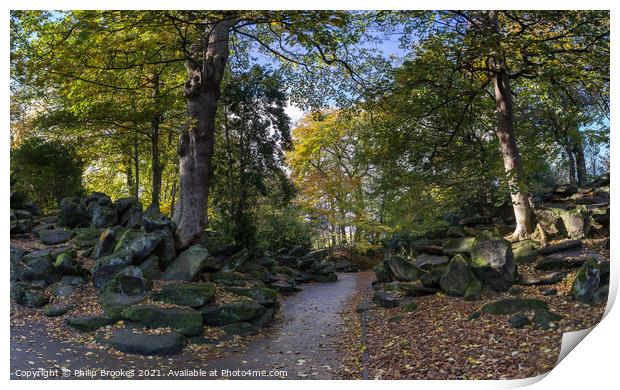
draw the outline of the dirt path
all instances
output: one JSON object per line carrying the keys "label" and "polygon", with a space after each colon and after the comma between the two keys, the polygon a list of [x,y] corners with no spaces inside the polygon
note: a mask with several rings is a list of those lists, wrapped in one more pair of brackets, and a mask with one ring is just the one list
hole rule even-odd
{"label": "dirt path", "polygon": [[[313,284],[302,285],[303,290],[283,301],[281,309],[282,320],[274,326],[269,336],[251,343],[244,350],[234,351],[230,356],[209,361],[201,361],[189,351],[173,357],[157,357],[132,361],[120,360],[106,350],[92,350],[80,345],[68,344],[48,336],[39,324],[11,328],[11,379],[17,379],[36,370],[51,377],[62,374],[61,367],[68,369],[74,379],[83,373],[85,379],[93,375],[101,378],[103,370],[116,371],[109,374],[122,378],[133,374],[133,379],[150,377],[156,378],[197,374],[199,379],[235,378],[240,379],[271,379],[283,377],[291,379],[328,379],[333,377],[333,370],[337,368],[340,360],[335,350],[333,341],[339,334],[342,323],[339,313],[344,309],[347,299],[363,287],[363,274],[339,274],[337,283]],[[198,379],[195,375],[186,379]]]}

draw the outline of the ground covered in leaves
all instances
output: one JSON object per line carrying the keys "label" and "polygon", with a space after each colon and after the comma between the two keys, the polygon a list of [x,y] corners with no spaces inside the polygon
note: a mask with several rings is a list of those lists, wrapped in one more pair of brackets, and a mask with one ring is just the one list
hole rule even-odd
{"label": "ground covered in leaves", "polygon": [[[347,310],[342,313],[346,330],[339,348],[343,361],[339,374],[343,379],[362,379],[364,368],[369,379],[512,379],[532,377],[548,372],[555,366],[559,355],[563,333],[586,329],[596,325],[601,320],[606,305],[591,306],[574,302],[570,296],[570,287],[577,270],[573,270],[561,283],[549,286],[519,286],[510,293],[486,295],[477,301],[467,301],[462,298],[449,297],[442,293],[421,297],[404,299],[413,300],[419,307],[409,313],[402,303],[399,307],[388,309],[371,304],[368,311],[366,329],[366,345],[361,344],[360,313],[355,309],[361,302],[372,302],[371,274],[365,288],[352,297]],[[550,311],[563,317],[547,331],[530,324],[520,329],[513,328],[508,322],[509,315],[482,314],[476,318],[470,317],[486,303],[514,296],[540,299],[548,302]],[[604,239],[584,240],[587,248],[609,259],[608,242]],[[526,274],[535,272],[532,265],[520,265],[519,272]],[[557,290],[557,295],[544,295],[551,288]],[[364,352],[368,355],[366,364],[360,363]]]}

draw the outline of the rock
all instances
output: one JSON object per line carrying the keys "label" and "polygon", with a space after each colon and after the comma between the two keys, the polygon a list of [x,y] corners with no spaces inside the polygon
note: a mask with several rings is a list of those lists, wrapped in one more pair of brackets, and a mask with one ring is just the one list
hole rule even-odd
{"label": "rock", "polygon": [[219,326],[237,322],[248,321],[259,317],[265,313],[265,307],[253,301],[247,300],[243,300],[216,306],[205,307],[201,310],[205,325]]}
{"label": "rock", "polygon": [[553,288],[544,288],[540,290],[543,295],[546,296],[553,296],[557,295],[558,292],[557,289]]}
{"label": "rock", "polygon": [[131,252],[123,251],[98,259],[92,271],[93,283],[97,288],[101,288],[111,281],[114,276],[132,263],[132,256]]}
{"label": "rock", "polygon": [[398,288],[405,293],[410,296],[416,297],[428,295],[432,295],[438,292],[438,288],[429,287],[425,286],[420,283],[414,283],[398,283]]}
{"label": "rock", "polygon": [[[176,254],[175,243],[173,233],[166,226],[165,228],[153,232],[152,234],[157,234],[160,238],[160,242],[158,246],[154,252],[158,257],[160,269],[166,269],[173,263],[176,258]],[[215,270],[213,267],[213,262],[206,261],[205,266],[205,270],[212,270],[214,271],[219,269],[219,261]]]}
{"label": "rock", "polygon": [[462,253],[469,253],[473,245],[475,238],[473,237],[466,237],[464,238],[457,238],[449,239],[444,242],[442,246],[442,252],[444,255],[451,256]]}
{"label": "rock", "polygon": [[536,263],[535,268],[538,270],[546,271],[551,270],[564,270],[578,268],[582,266],[586,262],[587,258],[583,257],[575,257],[563,256],[559,254],[547,256],[541,259]]}
{"label": "rock", "polygon": [[106,228],[101,234],[93,250],[91,257],[96,260],[104,256],[112,255],[116,239],[116,234],[114,230],[110,228]]}
{"label": "rock", "polygon": [[386,268],[384,263],[380,263],[380,264],[374,267],[373,270],[375,274],[376,278],[378,282],[388,282],[392,280],[392,276],[390,271]]}
{"label": "rock", "polygon": [[43,244],[48,245],[54,245],[67,242],[74,234],[72,231],[63,229],[52,229],[50,230],[43,230],[39,231],[39,237]]}
{"label": "rock", "polygon": [[447,268],[447,263],[446,265],[436,266],[431,269],[423,274],[420,278],[420,280],[423,286],[433,288],[438,288],[440,287],[439,283],[442,276]]}
{"label": "rock", "polygon": [[230,258],[223,262],[221,270],[225,272],[240,271],[244,264],[250,260],[250,256],[247,249],[243,249],[237,253],[230,257]]}
{"label": "rock", "polygon": [[105,317],[101,316],[79,316],[75,317],[70,317],[65,320],[66,324],[71,327],[80,331],[84,332],[91,331],[110,325],[114,324],[116,321],[110,318]]}
{"label": "rock", "polygon": [[49,284],[53,283],[59,279],[59,275],[57,270],[53,266],[51,255],[49,250],[42,250],[27,254],[15,265],[14,274],[17,280],[25,281],[44,280]]}
{"label": "rock", "polygon": [[508,323],[514,328],[518,329],[522,328],[527,325],[531,324],[531,322],[527,316],[523,313],[519,312],[508,319]]}
{"label": "rock", "polygon": [[210,280],[218,284],[232,286],[245,285],[249,278],[245,275],[241,273],[237,272],[218,272],[210,274]]}
{"label": "rock", "polygon": [[460,226],[450,226],[447,231],[446,234],[447,237],[456,238],[462,238],[466,236],[465,230]]}
{"label": "rock", "polygon": [[90,216],[86,207],[84,200],[78,197],[69,197],[61,200],[60,204],[59,223],[62,226],[72,228],[84,226],[88,226],[90,222]]}
{"label": "rock", "polygon": [[305,255],[308,251],[307,249],[300,245],[294,247],[288,252],[288,256],[295,257],[301,257]]}
{"label": "rock", "polygon": [[391,274],[395,276],[396,279],[404,281],[413,281],[418,279],[422,275],[422,271],[419,269],[412,263],[398,256],[392,256],[387,260],[385,260],[385,267],[390,270]]}
{"label": "rock", "polygon": [[556,326],[556,323],[562,319],[562,317],[558,315],[553,313],[546,309],[534,309],[534,316],[533,320],[534,324],[544,330],[547,330],[551,328]]}
{"label": "rock", "polygon": [[142,218],[142,225],[146,232],[152,232],[156,230],[160,230],[166,228],[173,230],[175,229],[174,223],[168,218],[162,214],[157,210],[148,209]]}
{"label": "rock", "polygon": [[269,288],[261,287],[248,288],[232,287],[227,287],[226,290],[234,294],[250,298],[254,300],[260,304],[266,307],[272,307],[277,305],[278,293],[274,290]]}
{"label": "rock", "polygon": [[186,344],[186,340],[184,336],[177,332],[173,332],[162,334],[153,335],[149,334],[134,333],[127,329],[122,329],[115,332],[111,338],[105,340],[105,343],[122,352],[130,354],[147,355],[156,355],[163,356],[174,355],[180,353]]}
{"label": "rock", "polygon": [[145,278],[141,269],[135,266],[128,266],[119,272],[107,283],[103,286],[102,291],[105,292],[112,292],[127,295],[140,295],[151,288],[151,282]]}
{"label": "rock", "polygon": [[90,275],[89,271],[84,268],[78,261],[73,258],[67,253],[62,253],[55,259],[54,266],[58,272],[62,275],[85,276]]}
{"label": "rock", "polygon": [[520,298],[507,298],[485,304],[480,310],[484,313],[497,315],[502,314],[513,314],[523,310],[547,309],[548,307],[547,303],[538,299]]}
{"label": "rock", "polygon": [[270,283],[269,286],[270,288],[275,290],[282,294],[289,294],[300,291],[301,289],[297,287],[296,286],[294,282],[287,281],[284,279],[279,279],[275,281]]}
{"label": "rock", "polygon": [[558,271],[554,272],[550,272],[535,276],[526,276],[520,275],[518,283],[522,285],[546,285],[555,284],[560,282],[568,275],[569,271]]}
{"label": "rock", "polygon": [[61,316],[73,310],[74,309],[74,305],[70,304],[58,304],[56,305],[48,305],[45,309],[44,314],[49,317],[56,317]]}
{"label": "rock", "polygon": [[11,298],[18,304],[31,308],[37,308],[43,306],[49,302],[49,297],[45,294],[44,289],[39,286],[30,283],[22,282],[16,282],[11,285]]}
{"label": "rock", "polygon": [[566,240],[559,243],[547,246],[539,249],[539,255],[546,256],[554,253],[582,247],[583,244],[581,240]]}
{"label": "rock", "polygon": [[99,301],[106,316],[119,321],[122,317],[122,310],[128,307],[142,302],[146,297],[142,295],[128,295],[112,292],[104,292],[99,296]]}
{"label": "rock", "polygon": [[30,220],[20,219],[18,220],[11,220],[10,223],[10,234],[13,235],[30,233],[34,225],[34,222]]}
{"label": "rock", "polygon": [[143,263],[138,266],[142,271],[145,278],[151,280],[155,280],[159,279],[161,275],[161,271],[159,267],[159,258],[154,255],[150,255]]}
{"label": "rock", "polygon": [[279,265],[289,267],[297,267],[299,263],[299,258],[294,256],[282,255],[277,258],[277,261]]}
{"label": "rock", "polygon": [[535,241],[531,240],[524,240],[512,244],[512,250],[515,263],[530,263],[535,261],[538,255],[538,249],[539,245]]}
{"label": "rock", "polygon": [[117,225],[118,218],[116,210],[114,207],[105,206],[97,204],[91,208],[92,221],[92,225],[96,228],[105,228]]}
{"label": "rock", "polygon": [[254,335],[258,333],[258,328],[252,324],[248,322],[239,322],[235,323],[228,324],[223,327],[224,332],[229,335],[237,335],[242,337]]}
{"label": "rock", "polygon": [[251,321],[252,325],[259,328],[265,328],[267,327],[274,321],[275,317],[275,309],[273,308],[266,308],[265,312],[260,316],[256,318]]}
{"label": "rock", "polygon": [[209,254],[206,249],[199,245],[194,245],[189,248],[180,254],[176,260],[165,270],[162,276],[162,280],[176,280],[191,281],[196,279],[203,270]]}
{"label": "rock", "polygon": [[440,286],[447,294],[455,296],[464,296],[468,290],[475,291],[481,283],[476,276],[469,268],[466,260],[460,255],[455,255],[452,259],[439,281]]}
{"label": "rock", "polygon": [[120,225],[126,228],[133,229],[137,229],[141,227],[142,220],[143,216],[141,203],[137,200],[133,198],[121,198],[116,200],[114,204],[118,217],[118,221]]}
{"label": "rock", "polygon": [[161,234],[153,233],[145,233],[147,234],[140,235],[136,237],[130,242],[129,246],[129,250],[133,252],[133,259],[135,263],[139,264],[145,260],[153,253],[160,243],[162,238]]}
{"label": "rock", "polygon": [[490,216],[473,216],[475,217],[464,218],[459,221],[459,224],[462,226],[486,225],[492,223],[492,217]]}
{"label": "rock", "polygon": [[379,291],[374,294],[373,298],[373,302],[378,305],[385,308],[392,308],[397,307],[400,303],[398,298],[393,293]]}
{"label": "rock", "polygon": [[510,242],[501,238],[497,238],[486,234],[481,234],[476,237],[472,246],[471,255],[471,267],[474,272],[483,283],[491,287],[496,291],[505,291],[517,280],[517,269],[513,259],[512,248]]}
{"label": "rock", "polygon": [[448,264],[451,259],[447,256],[443,256],[433,255],[424,253],[416,256],[415,266],[422,269],[428,270],[434,267]]}
{"label": "rock", "polygon": [[306,254],[302,257],[302,261],[306,259],[311,259],[315,261],[316,262],[320,262],[324,260],[328,255],[329,254],[328,249],[324,248],[326,249],[321,249],[312,251]]}
{"label": "rock", "polygon": [[100,233],[99,229],[93,228],[87,227],[89,228],[80,228],[74,229],[75,237],[73,240],[73,244],[79,248],[87,248],[94,247],[97,243],[99,239]]}
{"label": "rock", "polygon": [[343,260],[333,261],[333,265],[336,272],[351,273],[360,272],[360,267],[357,265],[345,260]]}
{"label": "rock", "polygon": [[158,301],[174,304],[182,306],[199,307],[206,305],[212,300],[215,294],[215,286],[210,283],[189,283],[191,284],[169,285],[165,285],[160,291],[153,294],[151,299]]}
{"label": "rock", "polygon": [[203,328],[201,312],[193,309],[171,308],[163,308],[150,305],[133,305],[122,310],[121,315],[123,319],[130,320],[150,328],[171,327],[186,336],[194,336],[200,334]]}
{"label": "rock", "polygon": [[571,210],[557,209],[551,209],[551,211],[557,214],[562,220],[568,237],[575,239],[581,239],[586,238],[589,232],[589,215],[586,208],[581,206]]}
{"label": "rock", "polygon": [[117,240],[113,250],[113,253],[129,250],[131,244],[134,239],[144,234],[141,230],[129,229],[125,231],[121,235]]}
{"label": "rock", "polygon": [[601,266],[594,260],[587,260],[578,271],[572,284],[571,293],[574,300],[583,303],[592,303],[595,295],[601,284]]}

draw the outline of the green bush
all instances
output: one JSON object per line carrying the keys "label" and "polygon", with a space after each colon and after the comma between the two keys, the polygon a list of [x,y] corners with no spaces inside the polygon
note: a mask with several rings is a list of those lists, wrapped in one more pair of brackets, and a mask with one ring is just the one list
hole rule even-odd
{"label": "green bush", "polygon": [[62,198],[79,194],[83,192],[82,180],[83,164],[73,149],[60,142],[44,140],[37,137],[33,137],[26,140],[17,147],[11,150],[11,170],[12,176],[15,180],[15,190],[26,193],[42,210],[50,210],[58,207],[58,204]]}
{"label": "green bush", "polygon": [[288,207],[281,210],[269,207],[269,210],[261,210],[261,216],[257,219],[258,223],[257,230],[257,237],[261,240],[265,240],[271,244],[271,249],[276,250],[285,247],[290,248],[299,245],[310,248],[312,244],[312,232],[310,224],[303,220],[303,217],[297,208],[293,207]]}

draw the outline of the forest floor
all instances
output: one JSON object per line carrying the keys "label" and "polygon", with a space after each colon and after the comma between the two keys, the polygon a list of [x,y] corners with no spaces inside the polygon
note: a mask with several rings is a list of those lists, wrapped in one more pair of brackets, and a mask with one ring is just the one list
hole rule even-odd
{"label": "forest floor", "polygon": [[[484,297],[477,301],[467,301],[461,298],[450,297],[440,293],[414,299],[419,308],[409,313],[401,306],[389,309],[370,304],[365,329],[366,346],[360,343],[362,333],[359,314],[356,309],[358,304],[372,301],[373,290],[370,283],[351,298],[348,308],[343,314],[346,332],[342,336],[340,352],[344,363],[340,371],[342,379],[361,379],[365,376],[369,379],[514,379],[538,376],[552,370],[558,361],[563,333],[586,329],[595,326],[603,316],[605,305],[591,306],[574,302],[570,297],[570,288],[576,269],[560,283],[552,286],[517,286],[520,290],[519,297],[536,298],[548,302],[551,311],[563,317],[552,329],[544,330],[530,325],[520,329],[512,328],[508,322],[509,315],[495,315],[483,314],[478,318],[473,319],[469,316],[478,311],[484,304],[512,296],[507,292]],[[609,259],[609,251],[606,246],[606,239],[583,240],[586,248]],[[519,265],[519,272],[526,274],[533,271],[526,265]],[[551,287],[557,289],[557,294],[550,296],[543,294]],[[367,356],[365,364],[360,363],[363,353]]]}
{"label": "forest floor", "polygon": [[[228,342],[191,345],[181,354],[170,357],[128,355],[97,343],[93,339],[78,340],[67,337],[74,332],[57,319],[51,319],[38,314],[36,309],[11,307],[11,378],[15,379],[16,370],[54,369],[59,372],[63,368],[71,370],[71,379],[90,379],[76,377],[75,372],[81,371],[86,375],[94,374],[101,378],[102,370],[110,370],[116,378],[127,378],[131,369],[135,378],[169,378],[170,370],[203,369],[208,375],[199,378],[191,377],[186,379],[218,379],[227,377],[233,379],[323,379],[338,378],[341,367],[339,354],[336,348],[337,342],[343,332],[340,313],[344,311],[353,294],[364,289],[369,282],[368,273],[339,274],[337,283],[313,283],[304,285],[303,290],[285,299],[282,304],[278,320],[274,325],[255,336],[243,338],[236,337]],[[242,373],[235,375],[235,370],[246,371],[263,371],[267,374],[246,376]],[[234,371],[227,375],[224,370]]]}

